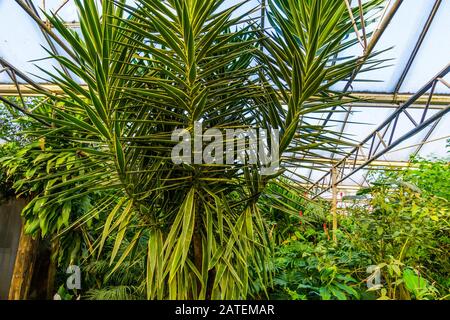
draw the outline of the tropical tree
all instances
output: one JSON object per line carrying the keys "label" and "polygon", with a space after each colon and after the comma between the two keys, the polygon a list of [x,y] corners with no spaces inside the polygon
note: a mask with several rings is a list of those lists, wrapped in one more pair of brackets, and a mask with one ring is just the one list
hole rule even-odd
{"label": "tropical tree", "polygon": [[[145,259],[146,294],[148,299],[237,299],[266,295],[271,281],[270,263],[271,243],[265,222],[256,203],[269,182],[309,156],[323,150],[338,152],[342,138],[321,125],[310,124],[308,118],[353,99],[346,93],[332,91],[333,85],[348,78],[355,69],[359,69],[369,58],[336,59],[341,52],[356,41],[349,37],[355,26],[361,27],[361,18],[382,1],[367,1],[360,16],[355,7],[352,19],[344,1],[324,0],[273,0],[265,10],[274,28],[274,32],[265,32],[257,19],[247,18],[261,8],[242,13],[243,0],[234,6],[223,0],[136,0],[132,6],[126,1],[103,0],[99,8],[91,1],[77,1],[81,32],[70,29],[55,15],[46,16],[63,40],[64,55],[49,54],[70,72],[46,71],[50,81],[59,86],[64,94],[42,93],[48,97],[32,114],[40,120],[29,134],[41,143],[34,155],[69,152],[76,166],[50,166],[51,185],[35,197],[24,212],[34,227],[47,226],[58,221],[45,207],[79,199],[95,192],[109,190],[112,195],[69,227],[77,228],[82,220],[88,221],[101,210],[106,215],[101,236],[89,245],[100,255],[105,246],[112,241],[110,256],[111,273],[136,258],[136,247],[145,238],[147,249],[138,251]],[[280,169],[270,175],[264,175],[260,165],[235,160],[232,164],[174,163],[171,158],[174,144],[172,133],[181,128],[192,134],[199,122],[204,129],[280,129]],[[225,150],[237,159],[238,149]]]}

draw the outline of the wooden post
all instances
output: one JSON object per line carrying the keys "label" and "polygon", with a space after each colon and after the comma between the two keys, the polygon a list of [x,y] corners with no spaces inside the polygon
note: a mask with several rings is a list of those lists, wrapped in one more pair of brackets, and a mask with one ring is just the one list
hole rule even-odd
{"label": "wooden post", "polygon": [[11,300],[26,300],[28,297],[30,287],[36,258],[38,252],[39,240],[39,236],[34,240],[32,236],[24,234],[24,228],[22,227],[15,263],[8,299]]}
{"label": "wooden post", "polygon": [[333,221],[333,231],[332,229],[334,243],[337,244],[337,230],[338,226],[337,221],[337,193],[338,195],[337,188],[337,170],[335,166],[333,166],[332,171],[332,208],[331,206]]}

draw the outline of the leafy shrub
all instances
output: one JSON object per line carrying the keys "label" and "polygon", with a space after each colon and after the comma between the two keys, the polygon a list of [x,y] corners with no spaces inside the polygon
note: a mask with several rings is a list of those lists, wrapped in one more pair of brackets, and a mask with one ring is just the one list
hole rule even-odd
{"label": "leafy shrub", "polygon": [[[370,189],[363,190],[360,194],[365,194],[370,197],[366,205],[356,204],[348,210],[351,222],[349,230],[350,240],[355,248],[367,253],[373,265],[377,265],[381,269],[383,282],[382,288],[378,293],[382,298],[399,299],[428,299],[442,297],[449,293],[450,261],[449,207],[448,202],[449,193],[448,188],[449,164],[444,161],[429,161],[421,160],[415,162],[418,167],[399,171],[389,171],[378,176],[377,180]],[[414,277],[418,278],[419,288],[410,286]]]}
{"label": "leafy shrub", "polygon": [[[290,298],[296,300],[315,300],[319,299],[328,300],[335,299],[339,300],[356,299],[361,298],[361,283],[353,276],[354,270],[364,257],[350,247],[334,247],[324,232],[319,232],[309,227],[303,232],[299,231],[290,239],[285,242],[277,252],[275,259],[276,272],[275,283],[276,291],[273,295],[274,298]],[[314,238],[319,240],[315,242]]]}
{"label": "leafy shrub", "polygon": [[[332,243],[327,227],[330,223],[331,216],[326,204],[308,204],[291,188],[280,189],[272,185],[271,189],[276,195],[283,194],[282,198],[287,207],[283,210],[282,201],[264,202],[265,212],[274,214],[266,216],[274,226],[283,226],[278,238],[273,239],[278,243],[274,259],[275,269],[275,286],[272,294],[273,298],[297,299],[446,299],[450,290],[450,273],[449,180],[449,165],[447,161],[435,159],[431,161],[416,158],[412,167],[404,170],[380,172],[373,176],[373,186],[360,192],[362,198],[346,209],[346,215],[339,215],[338,245]],[[380,282],[370,284],[375,271],[380,273]],[[300,219],[295,211],[301,208],[304,214]],[[302,205],[295,208],[293,199],[298,199],[295,203]],[[293,224],[286,218],[295,219]],[[280,236],[284,236],[284,240],[278,241]]]}

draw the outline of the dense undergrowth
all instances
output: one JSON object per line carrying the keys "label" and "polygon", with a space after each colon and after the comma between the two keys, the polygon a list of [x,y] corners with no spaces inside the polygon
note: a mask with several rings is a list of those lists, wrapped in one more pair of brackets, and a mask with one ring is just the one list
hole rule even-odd
{"label": "dense undergrowth", "polygon": [[[374,177],[373,187],[359,191],[360,196],[349,202],[339,217],[338,241],[337,245],[331,240],[330,219],[329,210],[313,205],[296,208],[302,213],[277,227],[284,236],[279,239],[274,261],[275,271],[274,289],[270,297],[289,299],[448,299],[450,291],[450,273],[449,178],[449,165],[447,161],[435,159],[431,161],[416,159],[411,162],[417,167],[404,170],[379,172]],[[300,203],[304,200],[297,199]]]}

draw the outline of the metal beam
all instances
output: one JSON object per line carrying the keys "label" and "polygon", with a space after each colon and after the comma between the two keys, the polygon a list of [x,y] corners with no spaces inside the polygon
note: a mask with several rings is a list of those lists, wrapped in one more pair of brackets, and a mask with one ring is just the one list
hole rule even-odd
{"label": "metal beam", "polygon": [[422,140],[420,144],[414,152],[413,155],[416,156],[417,156],[423,147],[423,146],[429,139],[439,124],[441,120],[440,118],[439,120],[437,120],[429,130],[425,136]]}
{"label": "metal beam", "polygon": [[15,1],[39,26],[41,28],[60,46],[72,59],[77,60],[76,56],[72,51],[51,29],[46,23],[42,21],[40,17],[36,15],[30,7],[25,3],[21,0],[15,0]]}
{"label": "metal beam", "polygon": [[[342,185],[337,185],[337,187],[338,191],[349,192],[356,192],[360,190],[361,188],[361,186],[354,184],[356,185],[344,185],[340,184]],[[297,183],[297,185],[304,188],[309,188],[307,187],[311,186],[305,183]]]}
{"label": "metal beam", "polygon": [[[372,93],[356,92],[351,94],[359,99],[368,103],[386,104],[397,105],[397,107],[407,102],[410,98],[412,94],[403,93],[395,95],[391,93]],[[433,93],[433,99],[431,103],[433,105],[441,105],[446,106],[450,104],[450,95],[446,94],[437,94]],[[425,94],[418,98],[414,103],[414,105],[424,105],[428,104],[429,94]],[[357,102],[356,105],[361,105],[363,102]]]}
{"label": "metal beam", "polygon": [[[393,92],[394,96],[394,100],[395,100],[401,86],[408,73],[413,62],[427,34],[430,27],[439,8],[441,4],[442,0],[436,0],[434,5],[426,22],[415,46],[399,80]],[[340,131],[340,135],[344,132],[352,109],[351,105],[348,109],[343,122]],[[405,113],[410,120],[414,122],[414,120],[410,114],[406,110]],[[433,87],[433,92],[429,95],[433,95],[435,87]],[[346,87],[343,91],[348,90],[349,87]],[[430,106],[428,101],[426,109]],[[331,156],[334,157],[334,154]]]}
{"label": "metal beam", "polygon": [[[28,89],[27,89],[30,94],[32,90],[29,88],[34,88],[42,91],[46,91],[45,85],[42,85],[36,82],[23,72],[19,70],[14,66],[10,63],[4,59],[0,57],[0,65],[2,65],[5,69],[10,71],[14,73],[14,75],[18,77],[28,84]],[[16,88],[15,89],[15,94],[8,94],[17,96],[23,93],[20,90],[22,85],[16,83],[15,79],[11,79],[12,84],[8,84],[8,89],[13,91],[12,87]],[[0,95],[2,95],[2,93],[0,90]],[[24,89],[26,89],[24,85]]]}
{"label": "metal beam", "polygon": [[[379,27],[375,30],[367,47],[364,51],[364,53],[361,59],[366,60],[370,56],[376,45],[392,20],[395,15],[403,2],[403,0],[396,0],[387,14],[382,20]],[[344,88],[342,92],[347,92],[363,66],[361,66],[355,69],[350,76],[350,78]],[[339,107],[335,105],[329,113],[324,121],[323,125],[326,126],[332,116],[334,111]],[[351,109],[347,111],[350,113]]]}
{"label": "metal beam", "polygon": [[[368,46],[364,52],[363,58],[367,59],[374,49],[376,45],[385,31],[400,7],[404,0],[397,0],[392,6],[392,7],[388,14],[383,18],[379,26],[374,33]],[[348,91],[353,83],[362,67],[362,66],[354,70],[349,80],[343,90],[344,92]],[[346,112],[340,131],[340,134],[342,134],[348,121],[352,110],[352,106],[350,106],[346,109],[344,109]],[[323,125],[326,126],[329,121],[330,121],[334,111],[337,110],[338,106],[332,108],[332,110],[327,116],[325,120]],[[331,153],[331,158],[335,157],[335,153]]]}
{"label": "metal beam", "polygon": [[[433,89],[438,81],[450,72],[450,64],[449,64],[427,83],[415,94],[409,99],[393,113],[356,147],[336,164],[339,176],[337,183],[341,183],[398,145],[442,118],[450,111],[450,105],[428,117],[428,108],[424,108],[422,113],[418,119],[412,125],[412,129],[405,134],[399,137],[395,136],[398,122],[401,115],[406,113],[408,108],[413,104],[428,91],[431,90],[427,100],[432,101]],[[327,191],[332,187],[331,182],[331,172],[328,172],[315,183],[311,186],[309,190],[315,198]],[[352,168],[347,170],[345,166],[348,163],[352,163]],[[368,150],[367,155],[362,155],[362,150]],[[382,145],[380,151],[377,149]],[[362,160],[362,164],[357,163]],[[387,140],[384,140],[385,135]]]}
{"label": "metal beam", "polygon": [[[360,99],[363,102],[352,103],[346,104],[355,108],[371,108],[375,107],[380,108],[397,108],[409,99],[411,95],[409,94],[402,94],[395,96],[393,94],[385,93],[368,93],[359,92],[351,94],[356,98]],[[450,105],[450,95],[434,94],[429,109],[441,109],[446,106]],[[0,83],[0,95],[9,96],[18,96],[19,94],[16,86],[12,83]],[[41,96],[42,94],[33,90],[33,87],[28,84],[19,84],[20,91],[23,96]],[[63,94],[64,92],[57,85],[45,83],[34,83],[42,89],[49,91],[55,94]],[[420,109],[424,108],[428,100],[428,96],[424,95],[415,101],[414,104],[409,108],[416,108]],[[24,73],[20,73],[23,80]],[[0,58],[0,62],[5,61]],[[27,77],[30,80],[25,82],[33,81]]]}
{"label": "metal beam", "polygon": [[409,71],[426,36],[442,2],[442,0],[436,0],[434,5],[421,32],[413,50],[412,51],[408,61],[398,81],[394,90],[394,94],[398,93]]}
{"label": "metal beam", "polygon": [[[375,160],[370,163],[371,170],[377,167],[388,167],[397,168],[414,167],[415,165],[407,161],[397,161],[379,160]],[[317,158],[308,157],[304,159],[304,163],[312,163],[316,165],[320,164],[324,167],[330,167],[337,164],[341,163],[341,159]],[[356,161],[356,165],[361,165],[365,163],[365,160],[360,159]],[[353,162],[348,164],[348,162],[344,164],[348,168],[353,168]]]}
{"label": "metal beam", "polygon": [[[48,28],[44,28],[40,25],[39,24],[39,28],[41,32],[49,46],[51,51],[57,56],[59,56],[59,54],[58,50],[50,37],[47,32]],[[36,16],[40,18],[38,10],[36,8],[31,0],[25,0],[30,9]],[[66,75],[71,78],[70,74],[66,67],[61,63],[59,63],[60,66]]]}
{"label": "metal beam", "polygon": [[[367,109],[373,109],[377,110],[384,109],[397,109],[399,106],[399,104],[378,103],[375,101],[371,103],[362,104],[358,103],[349,105],[352,107],[352,111],[357,111],[355,112],[361,111]],[[437,103],[433,103],[427,108],[430,109],[437,110],[441,110],[448,106],[450,103],[443,104]],[[415,104],[411,105],[409,109],[423,109],[427,107],[425,106],[427,105],[418,103],[419,104]]]}

